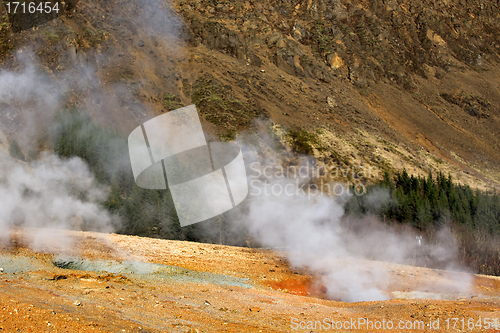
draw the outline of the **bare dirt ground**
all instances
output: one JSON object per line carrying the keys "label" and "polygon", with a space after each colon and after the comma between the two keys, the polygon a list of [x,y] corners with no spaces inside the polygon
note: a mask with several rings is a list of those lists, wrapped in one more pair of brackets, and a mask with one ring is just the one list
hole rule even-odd
{"label": "bare dirt ground", "polygon": [[[385,301],[349,303],[323,299],[324,286],[316,283],[313,275],[290,267],[283,252],[117,235],[86,232],[65,232],[68,236],[54,241],[55,230],[48,239],[30,231],[17,230],[0,252],[0,262],[4,271],[0,275],[0,331],[5,332],[272,332],[371,331],[386,331],[368,325],[387,325],[391,320],[395,331],[416,331],[429,330],[445,332],[499,332],[500,328],[486,327],[493,320],[500,321],[500,278],[484,276],[472,276],[472,286],[466,295],[443,293],[447,286],[453,286],[457,273],[393,264],[367,262],[367,269],[372,265],[386,265],[393,276],[389,291],[393,298]],[[114,263],[115,267],[108,266],[108,272],[99,270],[97,263]],[[65,266],[60,263],[80,263],[94,263],[94,266]],[[345,322],[335,330],[329,328],[332,322]],[[28,242],[35,251],[26,247]]]}

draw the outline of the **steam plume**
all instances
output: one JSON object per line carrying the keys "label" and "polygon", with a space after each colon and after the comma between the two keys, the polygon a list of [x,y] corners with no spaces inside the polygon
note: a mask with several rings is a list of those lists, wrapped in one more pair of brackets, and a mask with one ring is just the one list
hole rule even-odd
{"label": "steam plume", "polygon": [[[66,60],[61,52],[61,64],[73,64],[70,68],[53,75],[38,64],[35,56],[26,48],[16,52],[15,69],[0,71],[0,241],[7,241],[9,230],[15,226],[57,229],[81,229],[108,232],[113,231],[118,223],[117,218],[112,216],[99,204],[106,199],[108,191],[97,183],[85,162],[78,158],[62,159],[48,153],[42,153],[38,160],[26,164],[12,159],[5,152],[14,138],[25,151],[47,146],[49,128],[58,128],[53,124],[55,112],[68,102],[68,97],[77,95],[84,111],[97,116],[105,120],[123,118],[118,99],[133,100],[133,104],[146,117],[147,108],[136,101],[134,96],[121,84],[110,84],[105,91],[95,73],[101,65],[113,66],[112,57],[91,50],[69,53]],[[167,5],[157,0],[141,0],[139,4],[115,5],[117,11],[111,18],[118,26],[122,23],[133,32],[138,28],[137,35],[143,34],[143,38],[149,38],[163,46],[177,45],[182,22]],[[113,156],[114,160],[106,166],[109,175],[120,169],[128,162],[128,156]],[[53,230],[46,232],[40,229],[32,241],[34,247],[51,242],[41,241],[54,234]],[[56,244],[69,243],[61,234]],[[89,57],[97,61],[84,61]],[[119,13],[128,16],[126,21]]]}
{"label": "steam plume", "polygon": [[[249,180],[252,190],[245,207],[240,208],[239,215],[233,220],[244,224],[252,236],[265,247],[286,249],[291,266],[308,269],[322,277],[322,283],[326,286],[328,298],[346,301],[367,301],[388,299],[393,296],[385,291],[391,282],[390,272],[384,262],[407,264],[425,264],[425,260],[442,263],[442,268],[458,268],[453,263],[457,253],[457,246],[450,232],[444,229],[438,235],[436,244],[419,244],[416,238],[417,233],[409,229],[397,229],[379,221],[375,216],[365,216],[361,218],[345,215],[343,205],[349,198],[345,195],[336,197],[322,195],[319,191],[310,191],[306,185],[304,191],[303,183],[310,183],[311,179],[306,177],[298,181],[292,177],[287,178],[278,173],[274,174],[268,170],[280,170],[285,163],[270,147],[270,142],[265,142],[266,149],[256,146],[245,145],[248,164],[253,165]],[[392,199],[386,190],[380,189],[370,194],[366,201],[371,205],[380,206]],[[445,292],[464,293],[468,291],[469,283],[466,277],[450,286]],[[262,133],[258,135],[269,140],[269,136]],[[267,166],[266,178],[264,171]]]}
{"label": "steam plume", "polygon": [[[106,192],[96,184],[95,180],[87,165],[79,158],[64,160],[50,154],[44,154],[40,159],[28,166],[12,160],[2,154],[0,161],[0,230],[5,232],[13,227],[23,227],[46,228],[59,230],[64,229],[84,229],[107,232],[113,230],[113,218],[98,203],[106,198]],[[40,237],[46,238],[47,234],[40,234],[32,241],[35,248]]]}

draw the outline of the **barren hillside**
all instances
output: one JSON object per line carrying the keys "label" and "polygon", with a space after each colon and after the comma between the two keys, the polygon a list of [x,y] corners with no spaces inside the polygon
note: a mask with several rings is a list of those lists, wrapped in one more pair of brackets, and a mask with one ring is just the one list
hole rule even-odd
{"label": "barren hillside", "polygon": [[[429,170],[440,170],[451,174],[458,180],[480,188],[494,189],[499,183],[499,75],[500,21],[497,1],[428,2],[414,1],[273,1],[266,3],[255,1],[226,1],[176,0],[172,3],[152,1],[98,1],[82,0],[51,21],[20,31],[13,28],[9,15],[2,16],[3,68],[20,68],[19,51],[25,50],[37,65],[37,69],[51,76],[76,77],[90,80],[83,90],[68,89],[65,93],[67,105],[91,106],[93,117],[126,132],[148,117],[192,102],[197,104],[209,130],[230,138],[249,126],[255,117],[269,117],[279,126],[304,128],[319,136],[315,154],[326,165],[357,165],[363,163],[391,170],[405,168],[416,174],[427,174]],[[23,123],[16,113],[16,106],[9,104],[9,111],[2,114],[2,130],[11,141]]]}
{"label": "barren hillside", "polygon": [[[0,275],[0,332],[308,332],[339,331],[421,330],[500,332],[500,278],[459,272],[455,264],[470,263],[490,274],[498,261],[498,243],[493,235],[500,212],[492,202],[499,197],[476,193],[474,189],[494,191],[500,188],[500,4],[492,0],[437,1],[391,0],[274,0],[269,2],[238,0],[73,0],[62,2],[59,14],[45,17],[13,15],[5,4],[0,5]],[[336,182],[356,179],[364,184],[383,179],[383,171],[407,170],[410,175],[444,174],[449,186],[438,189],[433,180],[406,177],[407,183],[423,193],[434,185],[433,199],[448,203],[449,193],[464,214],[479,212],[479,218],[448,229],[452,216],[444,207],[434,222],[426,201],[421,206],[422,223],[386,221],[385,215],[345,216],[346,203],[326,196],[257,197],[241,205],[234,215],[191,228],[181,228],[169,192],[142,191],[133,182],[125,139],[130,131],[152,117],[193,103],[197,106],[207,138],[219,140],[262,140],[263,160],[270,165],[310,163],[335,168],[376,167],[374,177],[358,177],[348,172]],[[100,230],[206,242],[198,243],[62,229]],[[374,207],[394,201],[386,192],[375,192],[365,203]],[[469,186],[470,205],[454,191],[452,180]],[[248,248],[209,244],[215,240],[228,244],[248,244]],[[6,155],[10,154],[32,163],[22,163]]]}

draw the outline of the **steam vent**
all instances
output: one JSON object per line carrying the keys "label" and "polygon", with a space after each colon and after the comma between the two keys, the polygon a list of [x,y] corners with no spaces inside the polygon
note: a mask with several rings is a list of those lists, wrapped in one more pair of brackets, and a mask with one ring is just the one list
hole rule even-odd
{"label": "steam vent", "polygon": [[95,332],[171,333],[243,332],[500,332],[500,3],[496,0],[431,1],[397,0],[105,0],[3,1],[0,5],[0,332]]}

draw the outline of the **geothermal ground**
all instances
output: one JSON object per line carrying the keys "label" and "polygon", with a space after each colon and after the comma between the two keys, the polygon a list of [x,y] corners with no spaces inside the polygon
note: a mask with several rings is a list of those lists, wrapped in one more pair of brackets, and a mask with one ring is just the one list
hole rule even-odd
{"label": "geothermal ground", "polygon": [[[66,232],[31,230],[14,231],[0,253],[0,321],[0,332],[258,332],[389,331],[375,326],[393,324],[394,331],[487,332],[500,332],[500,326],[495,328],[490,324],[496,320],[500,325],[500,278],[459,273],[394,264],[366,261],[367,272],[376,267],[384,267],[390,274],[390,281],[384,291],[388,299],[384,301],[349,303],[325,299],[326,288],[320,281],[320,273],[300,271],[289,266],[286,253],[274,251],[86,232]],[[332,321],[345,323],[338,330],[328,329]],[[470,280],[471,284],[466,292],[456,285]],[[318,321],[324,322],[320,328]]]}

